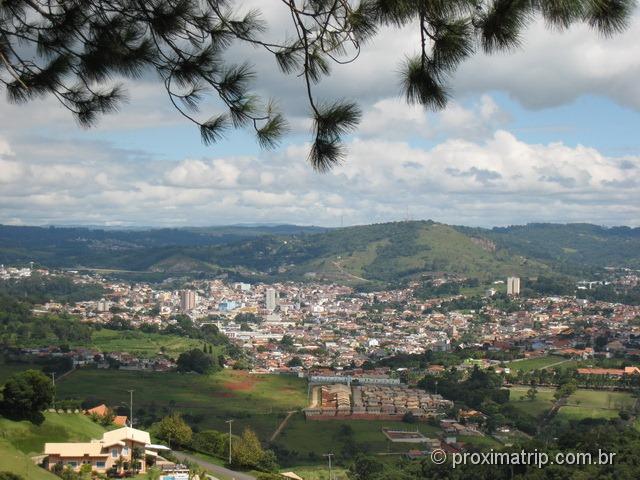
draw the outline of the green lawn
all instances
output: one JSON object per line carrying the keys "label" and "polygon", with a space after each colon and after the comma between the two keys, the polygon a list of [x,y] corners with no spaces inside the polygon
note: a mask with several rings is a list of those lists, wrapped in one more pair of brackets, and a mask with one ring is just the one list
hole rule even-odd
{"label": "green lawn", "polygon": [[556,364],[558,368],[566,368],[567,363],[572,361],[561,356],[553,355],[514,361],[508,363],[506,366],[513,370],[521,370],[527,372],[532,370],[543,369],[547,368]]}
{"label": "green lawn", "polygon": [[579,389],[567,399],[567,405],[560,408],[557,417],[558,421],[569,420],[579,420],[587,418],[606,419],[617,418],[620,410],[631,410],[637,400],[628,392],[617,392],[597,390]]}
{"label": "green lawn", "polygon": [[287,411],[304,408],[307,403],[306,381],[292,376],[270,375],[254,375],[241,371],[226,370],[210,375],[146,372],[133,372],[113,370],[79,369],[58,382],[58,399],[69,398],[83,399],[92,396],[110,405],[118,405],[129,401],[128,389],[134,389],[134,409],[147,408],[153,405],[157,408],[169,407],[181,412],[203,416],[199,427],[226,430],[225,419],[236,418],[233,428],[237,433],[249,425],[263,440],[269,438]]}
{"label": "green lawn", "polygon": [[567,405],[572,406],[576,406],[585,408],[602,409],[606,409],[618,411],[624,409],[631,409],[637,400],[628,392],[607,391],[599,390],[578,389],[575,393],[570,396],[567,401]]}
{"label": "green lawn", "polygon": [[559,421],[568,420],[580,420],[588,418],[597,419],[610,419],[618,417],[618,411],[612,410],[606,410],[582,407],[564,406],[559,409],[556,419]]}
{"label": "green lawn", "polygon": [[556,389],[550,388],[538,387],[538,391],[535,400],[521,399],[531,387],[525,386],[515,386],[510,388],[510,403],[519,410],[537,417],[540,417],[550,410],[554,401],[553,395]]}
{"label": "green lawn", "polygon": [[[153,357],[160,353],[162,348],[167,356],[172,357],[176,357],[183,352],[195,348],[201,348],[203,343],[197,340],[182,337],[175,335],[168,335],[153,333],[146,333],[138,330],[128,331],[119,331],[104,329],[93,332],[91,346],[101,351],[122,351],[146,357]],[[86,343],[72,346],[87,347]]]}

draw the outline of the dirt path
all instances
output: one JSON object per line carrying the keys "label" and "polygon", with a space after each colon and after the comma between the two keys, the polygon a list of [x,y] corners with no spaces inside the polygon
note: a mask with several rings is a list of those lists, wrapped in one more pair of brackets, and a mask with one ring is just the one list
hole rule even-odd
{"label": "dirt path", "polygon": [[332,261],[331,263],[338,269],[340,273],[352,279],[356,279],[357,280],[366,282],[370,282],[370,280],[355,275],[348,272],[336,261]]}
{"label": "dirt path", "polygon": [[545,426],[556,416],[558,412],[561,407],[567,405],[567,397],[561,397],[560,399],[556,400],[551,408],[543,418],[540,425],[539,430],[541,430]]}
{"label": "dirt path", "polygon": [[273,442],[278,436],[285,427],[289,420],[297,411],[298,410],[293,410],[295,411],[289,411],[286,416],[272,435],[269,440],[269,442]]}

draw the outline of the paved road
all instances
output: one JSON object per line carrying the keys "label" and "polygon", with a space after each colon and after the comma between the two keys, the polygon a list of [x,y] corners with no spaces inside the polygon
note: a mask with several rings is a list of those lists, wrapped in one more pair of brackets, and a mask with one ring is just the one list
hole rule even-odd
{"label": "paved road", "polygon": [[199,465],[210,472],[215,475],[220,475],[227,479],[227,478],[235,480],[256,480],[256,477],[242,472],[237,472],[218,465],[216,465],[183,452],[174,451],[174,453],[179,460],[184,461],[188,461]]}

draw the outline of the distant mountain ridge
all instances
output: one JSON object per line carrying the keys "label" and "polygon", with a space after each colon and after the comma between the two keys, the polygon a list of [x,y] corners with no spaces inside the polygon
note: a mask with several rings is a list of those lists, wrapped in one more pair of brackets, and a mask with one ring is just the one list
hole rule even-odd
{"label": "distant mountain ridge", "polygon": [[253,280],[292,280],[311,279],[357,283],[393,283],[410,279],[431,272],[443,271],[487,279],[509,275],[570,274],[581,275],[608,266],[640,268],[640,228],[618,227],[609,228],[586,224],[534,224],[488,229],[446,225],[430,221],[409,221],[337,228],[303,227],[292,225],[271,225],[135,230],[105,230],[81,228],[0,226],[0,263],[11,264],[33,261],[52,267],[109,269],[162,274],[194,273],[208,275],[226,274],[235,278]]}

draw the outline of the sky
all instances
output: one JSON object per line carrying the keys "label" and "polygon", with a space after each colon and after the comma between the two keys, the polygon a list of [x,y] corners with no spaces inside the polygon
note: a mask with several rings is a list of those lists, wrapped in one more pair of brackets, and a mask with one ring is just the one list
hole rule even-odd
{"label": "sky", "polygon": [[[129,101],[118,114],[103,117],[97,127],[87,130],[78,127],[68,112],[49,98],[18,106],[9,104],[0,91],[0,223],[16,225],[196,226],[250,223],[282,223],[331,226],[375,223],[408,219],[429,219],[450,224],[488,227],[537,222],[587,222],[596,224],[640,226],[640,15],[637,11],[627,32],[607,39],[579,24],[563,34],[548,30],[540,20],[526,30],[520,50],[489,56],[479,53],[461,65],[452,80],[453,99],[444,111],[432,112],[405,103],[400,95],[398,68],[405,55],[417,52],[416,28],[384,29],[365,47],[357,63],[333,67],[332,75],[316,87],[318,99],[348,98],[358,101],[364,113],[359,130],[345,140],[349,151],[343,164],[326,173],[315,173],[307,161],[310,124],[301,79],[279,73],[273,58],[257,50],[236,49],[233,56],[250,60],[258,71],[257,91],[275,98],[290,120],[291,130],[276,150],[261,150],[250,132],[237,130],[215,145],[202,145],[197,128],[181,118],[152,77],[128,85]],[[282,36],[282,11],[263,1],[259,4],[272,29],[265,35]],[[204,113],[217,113],[214,103]]]}

